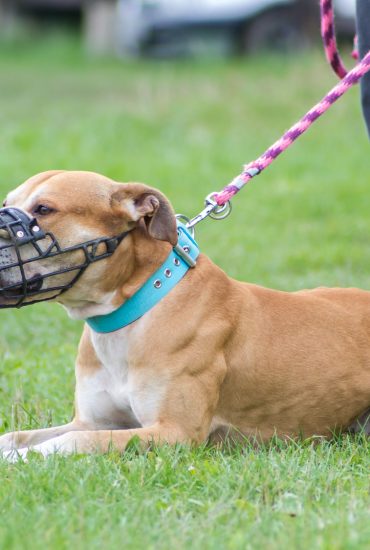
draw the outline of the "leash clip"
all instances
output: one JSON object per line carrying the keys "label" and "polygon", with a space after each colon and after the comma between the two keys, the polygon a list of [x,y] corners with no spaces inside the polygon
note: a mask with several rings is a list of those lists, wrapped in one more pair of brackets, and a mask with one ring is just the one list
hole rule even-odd
{"label": "leash clip", "polygon": [[218,194],[214,192],[208,195],[205,200],[205,205],[212,205],[213,207],[209,214],[210,217],[215,220],[222,220],[229,216],[232,210],[232,205],[230,201],[228,201],[224,204],[222,206],[218,205],[214,198],[214,196]]}
{"label": "leash clip", "polygon": [[229,216],[232,210],[232,206],[230,201],[227,201],[224,205],[220,206],[217,203],[214,198],[217,193],[214,192],[206,196],[205,203],[205,208],[197,215],[194,218],[190,219],[186,216],[181,214],[177,214],[176,218],[185,223],[188,230],[192,237],[194,236],[194,229],[197,224],[202,221],[208,217],[210,217],[215,220],[220,220],[224,219]]}

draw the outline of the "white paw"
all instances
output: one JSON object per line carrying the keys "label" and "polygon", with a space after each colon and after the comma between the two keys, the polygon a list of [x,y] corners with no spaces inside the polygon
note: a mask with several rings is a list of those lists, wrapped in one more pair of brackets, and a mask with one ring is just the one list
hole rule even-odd
{"label": "white paw", "polygon": [[4,459],[11,463],[15,463],[19,461],[22,461],[27,462],[27,454],[29,450],[30,449],[24,448],[22,449],[14,449],[5,451],[1,451],[0,456]]}
{"label": "white paw", "polygon": [[72,454],[76,449],[76,445],[74,441],[73,434],[68,433],[45,442],[28,448],[16,449],[12,448],[10,445],[5,449],[0,449],[0,457],[2,457],[9,462],[14,463],[21,461],[27,462],[28,460],[27,456],[29,452],[38,453],[44,457],[54,454]]}
{"label": "white paw", "polygon": [[73,433],[67,433],[57,437],[49,440],[45,442],[32,447],[32,451],[37,452],[41,454],[45,457],[54,454],[61,454],[65,455],[75,453],[76,447],[74,440]]}
{"label": "white paw", "polygon": [[16,446],[14,442],[14,434],[12,433],[7,433],[7,434],[0,436],[0,453],[5,451],[9,451],[13,450]]}

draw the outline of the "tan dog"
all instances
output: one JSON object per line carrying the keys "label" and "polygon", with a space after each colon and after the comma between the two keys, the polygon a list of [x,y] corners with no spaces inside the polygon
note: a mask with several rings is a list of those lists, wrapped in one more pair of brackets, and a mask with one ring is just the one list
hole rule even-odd
{"label": "tan dog", "polygon": [[[6,434],[0,438],[0,448],[3,452],[19,449],[24,456],[30,446],[46,455],[57,450],[62,453],[106,451],[112,446],[122,452],[135,434],[144,442],[203,442],[231,430],[249,437],[266,440],[274,435],[291,437],[330,436],[334,430],[348,430],[370,407],[370,292],[353,289],[320,289],[286,293],[232,280],[202,254],[197,264],[172,291],[140,319],[120,331],[98,335],[86,325],[80,343],[76,365],[75,417],[70,424],[53,428]],[[159,191],[140,184],[119,184],[98,174],[83,172],[47,172],[32,178],[10,193],[5,204],[17,207],[36,217],[41,229],[53,232],[61,243],[71,245],[94,238],[131,230],[112,256],[88,267],[73,287],[57,298],[73,319],[80,319],[111,312],[137,291],[154,271],[163,263],[177,239],[175,218],[169,202]],[[44,269],[52,262],[67,262],[59,257],[45,261]],[[31,263],[25,276],[30,279],[34,276]]]}

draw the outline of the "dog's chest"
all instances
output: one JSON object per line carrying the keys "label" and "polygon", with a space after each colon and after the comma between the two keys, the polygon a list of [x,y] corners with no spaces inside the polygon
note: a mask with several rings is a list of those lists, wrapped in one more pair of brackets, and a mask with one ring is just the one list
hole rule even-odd
{"label": "dog's chest", "polygon": [[137,427],[155,422],[157,409],[159,404],[159,393],[154,395],[146,383],[143,387],[142,381],[131,371],[129,357],[129,331],[122,329],[108,335],[92,333],[92,341],[95,352],[102,366],[99,370],[90,375],[79,377],[77,384],[77,398],[78,412],[82,421],[92,422],[100,428],[122,428]]}

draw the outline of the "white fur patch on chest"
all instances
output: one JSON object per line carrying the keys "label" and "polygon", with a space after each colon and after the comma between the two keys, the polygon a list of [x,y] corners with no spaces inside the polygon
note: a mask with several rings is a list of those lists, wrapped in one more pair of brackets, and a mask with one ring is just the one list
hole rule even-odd
{"label": "white fur patch on chest", "polygon": [[157,380],[151,380],[144,375],[138,375],[130,364],[129,353],[131,330],[129,326],[109,334],[98,334],[91,330],[91,338],[97,356],[103,366],[92,374],[77,378],[76,396],[79,416],[82,422],[92,423],[100,428],[114,429],[121,428],[131,428],[150,425],[156,421],[160,403],[163,395],[163,389]]}

